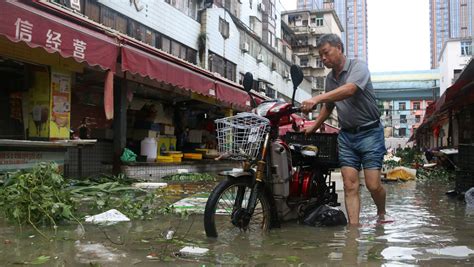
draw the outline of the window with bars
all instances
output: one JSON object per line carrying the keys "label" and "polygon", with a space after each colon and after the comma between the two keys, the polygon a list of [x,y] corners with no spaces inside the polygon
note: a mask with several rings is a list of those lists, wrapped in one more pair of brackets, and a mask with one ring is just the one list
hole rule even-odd
{"label": "window with bars", "polygon": [[402,137],[406,136],[406,128],[400,128],[399,131],[399,136]]}
{"label": "window with bars", "polygon": [[465,56],[469,56],[472,55],[472,41],[461,41],[461,55]]}
{"label": "window with bars", "polygon": [[407,123],[407,119],[406,115],[400,115],[400,123]]}
{"label": "window with bars", "polygon": [[401,102],[397,105],[399,105],[399,110],[406,110],[406,103],[405,102]]}
{"label": "window with bars", "polygon": [[420,110],[420,102],[414,102],[413,105],[413,109],[416,110]]}
{"label": "window with bars", "polygon": [[220,74],[222,76],[230,80],[235,81],[236,77],[236,66],[233,62],[229,61],[222,57],[214,53],[210,52],[209,55],[209,68],[211,72],[216,72]]}

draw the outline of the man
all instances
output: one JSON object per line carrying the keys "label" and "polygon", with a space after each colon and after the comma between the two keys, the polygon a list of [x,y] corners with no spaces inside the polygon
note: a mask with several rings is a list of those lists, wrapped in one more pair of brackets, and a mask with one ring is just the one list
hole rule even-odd
{"label": "man", "polygon": [[320,57],[326,67],[332,69],[326,79],[325,93],[313,97],[302,102],[302,110],[307,113],[314,109],[318,104],[322,103],[320,114],[312,127],[305,129],[306,133],[315,132],[329,116],[336,105],[338,113],[338,118],[341,128],[338,138],[339,148],[339,158],[344,185],[346,210],[350,224],[359,225],[360,202],[359,193],[359,179],[358,174],[362,167],[364,169],[365,183],[377,207],[377,212],[380,221],[384,221],[385,211],[386,192],[381,183],[380,179],[383,157],[386,151],[384,141],[383,127],[380,122],[380,114],[377,106],[368,68],[366,63],[356,59],[347,59],[343,53],[343,45],[340,38],[334,34],[327,34],[320,37],[317,45]]}

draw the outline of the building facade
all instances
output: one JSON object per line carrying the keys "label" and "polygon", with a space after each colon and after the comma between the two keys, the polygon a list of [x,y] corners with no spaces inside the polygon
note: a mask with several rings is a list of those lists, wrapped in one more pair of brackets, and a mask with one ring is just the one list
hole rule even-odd
{"label": "building facade", "polygon": [[426,71],[381,72],[379,73],[372,73],[372,81],[378,103],[381,113],[381,119],[384,125],[385,131],[385,137],[409,138],[422,122],[427,106],[439,97],[439,73],[435,70],[428,70]]}
{"label": "building facade", "polygon": [[441,51],[445,42],[451,39],[465,38],[472,38],[473,34],[473,19],[473,0],[430,0],[430,41],[431,63],[431,68],[438,68],[439,64],[440,56]]}
{"label": "building facade", "polygon": [[464,39],[460,38],[458,39],[451,39],[445,42],[442,49],[440,53],[439,63],[440,77],[440,94],[442,95],[457,79],[461,72],[469,62],[472,58],[472,39]]}
{"label": "building facade", "polygon": [[345,45],[346,55],[350,58],[357,58],[368,62],[368,50],[367,45],[368,41],[367,24],[367,0],[361,0],[349,1],[347,0],[297,0],[297,9],[309,9],[311,10],[326,9],[330,8],[335,10],[338,17],[342,24],[343,28],[342,38]]}

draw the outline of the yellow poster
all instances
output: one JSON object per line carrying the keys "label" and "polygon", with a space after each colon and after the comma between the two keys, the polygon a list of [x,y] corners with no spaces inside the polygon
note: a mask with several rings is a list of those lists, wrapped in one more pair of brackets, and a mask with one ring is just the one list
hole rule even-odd
{"label": "yellow poster", "polygon": [[31,88],[29,88],[29,104],[30,102],[28,113],[28,133],[29,137],[35,138],[48,139],[49,137],[49,125],[50,103],[50,90],[49,73],[45,67],[43,70],[35,70],[32,76],[34,82]]}
{"label": "yellow poster", "polygon": [[51,78],[51,111],[50,134],[50,139],[69,139],[70,120],[71,94],[71,76],[70,72],[64,71],[60,71],[52,67]]}

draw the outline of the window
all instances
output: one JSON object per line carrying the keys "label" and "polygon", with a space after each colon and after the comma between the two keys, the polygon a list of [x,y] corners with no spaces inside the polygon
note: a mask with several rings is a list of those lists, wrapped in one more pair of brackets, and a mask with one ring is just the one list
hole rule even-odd
{"label": "window", "polygon": [[399,105],[399,110],[406,110],[406,103],[404,102],[400,102]]}
{"label": "window", "polygon": [[227,39],[229,36],[229,23],[223,19],[221,18],[219,18],[219,31],[224,38]]}
{"label": "window", "polygon": [[413,109],[416,110],[420,110],[420,102],[414,102],[413,105]]}
{"label": "window", "polygon": [[472,55],[472,42],[470,41],[462,41],[461,44],[461,55],[465,56],[469,56]]}
{"label": "window", "polygon": [[415,115],[415,123],[419,123],[421,120],[421,116],[419,115]]}
{"label": "window", "polygon": [[399,136],[402,137],[406,136],[406,128],[400,128],[399,131]]}
{"label": "window", "polygon": [[209,67],[211,72],[216,72],[220,74],[222,76],[230,80],[235,81],[236,77],[236,64],[233,63],[218,55],[214,53],[210,52],[209,55]]}
{"label": "window", "polygon": [[324,26],[324,19],[322,15],[320,15],[316,17],[316,26]]}
{"label": "window", "polygon": [[265,94],[269,97],[275,99],[277,98],[276,91],[268,86],[267,85]]}
{"label": "window", "polygon": [[313,77],[314,88],[315,87],[317,89],[324,89],[324,77]]}
{"label": "window", "polygon": [[171,40],[169,38],[162,36],[161,41],[161,47],[158,47],[167,53],[170,53],[171,51]]}
{"label": "window", "polygon": [[324,65],[321,59],[320,58],[316,58],[316,67],[319,68],[324,68]]}
{"label": "window", "polygon": [[178,42],[174,41],[172,41],[171,44],[171,54],[177,57],[180,57],[180,44]]}
{"label": "window", "polygon": [[406,115],[400,115],[400,123],[407,123],[407,120]]}
{"label": "window", "polygon": [[304,67],[306,67],[308,65],[308,61],[309,61],[308,57],[300,57],[300,65]]}
{"label": "window", "polygon": [[100,8],[99,4],[91,0],[88,0],[85,6],[84,11],[84,15],[85,15],[90,19],[96,22],[100,22]]}

